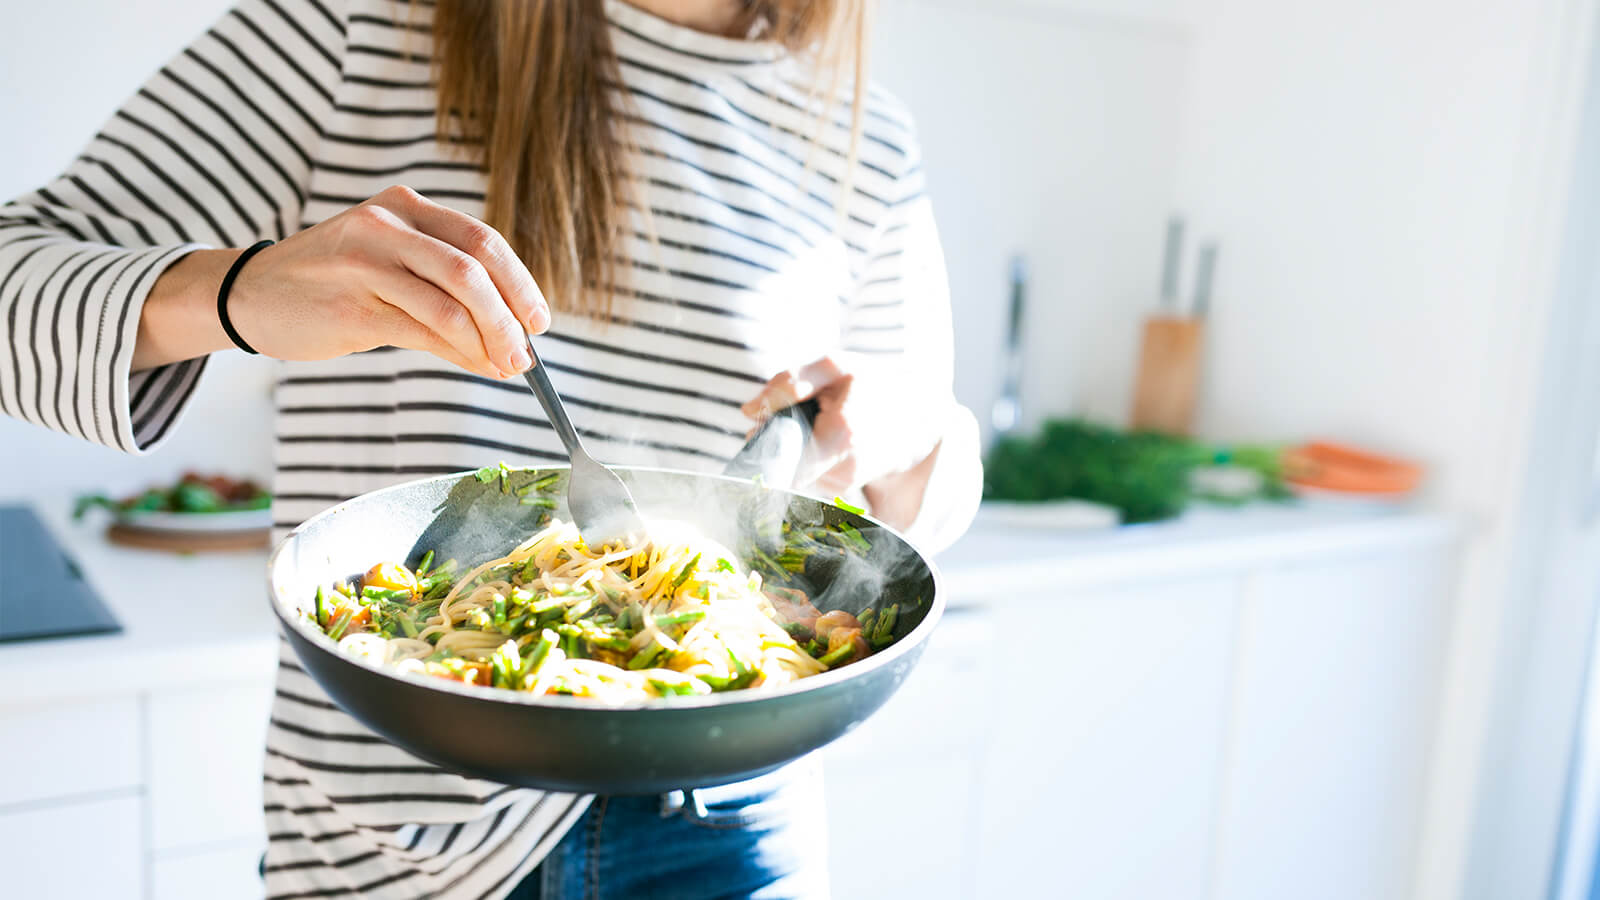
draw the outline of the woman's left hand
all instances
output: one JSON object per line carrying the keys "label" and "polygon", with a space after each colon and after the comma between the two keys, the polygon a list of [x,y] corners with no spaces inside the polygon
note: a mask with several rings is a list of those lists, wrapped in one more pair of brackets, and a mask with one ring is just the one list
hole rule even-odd
{"label": "woman's left hand", "polygon": [[[831,357],[824,358],[774,376],[741,410],[757,422],[776,411],[814,397],[819,402],[806,461],[798,480],[801,485],[812,484],[819,494],[843,495],[858,487],[863,488],[875,514],[901,528],[916,516],[933,453],[906,446],[909,438],[895,423],[898,418],[888,406],[894,398],[861,382]],[[891,486],[896,497],[892,506],[883,502],[883,491],[874,491],[874,485]]]}

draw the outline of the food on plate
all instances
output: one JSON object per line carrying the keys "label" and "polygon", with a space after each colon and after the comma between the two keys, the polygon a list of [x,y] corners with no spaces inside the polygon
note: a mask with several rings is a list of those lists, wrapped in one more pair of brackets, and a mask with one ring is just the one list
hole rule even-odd
{"label": "food on plate", "polygon": [[271,504],[271,494],[254,482],[220,475],[205,476],[189,471],[175,484],[169,487],[153,487],[139,494],[117,500],[101,495],[79,496],[74,509],[74,518],[82,518],[91,507],[104,507],[120,515],[145,512],[198,514],[267,509]]}
{"label": "food on plate", "polygon": [[[740,567],[734,554],[688,526],[654,523],[650,539],[589,548],[574,524],[554,518],[506,555],[467,567],[427,552],[414,569],[393,561],[379,563],[357,579],[317,589],[314,607],[305,614],[345,652],[414,672],[539,695],[566,694],[614,704],[785,684],[860,660],[892,642],[898,609],[821,612],[801,589],[765,585],[762,574]],[[763,557],[778,579],[800,570],[822,535],[858,552],[867,540],[849,525],[794,537],[778,558]]]}

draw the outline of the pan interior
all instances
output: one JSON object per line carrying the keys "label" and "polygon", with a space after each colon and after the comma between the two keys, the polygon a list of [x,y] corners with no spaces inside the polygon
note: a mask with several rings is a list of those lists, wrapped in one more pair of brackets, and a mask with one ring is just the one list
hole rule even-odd
{"label": "pan interior", "polygon": [[[618,468],[645,517],[686,521],[739,555],[742,566],[762,573],[768,584],[787,584],[805,591],[821,611],[897,608],[896,641],[913,631],[929,613],[934,590],[933,575],[918,553],[901,536],[874,521],[821,500],[766,488],[741,479],[652,469]],[[400,561],[414,567],[425,553],[434,550],[436,560],[457,559],[464,568],[506,553],[538,529],[552,515],[565,517],[565,465],[532,469],[513,469],[484,481],[470,473],[424,479],[367,494],[326,511],[297,528],[273,556],[270,573],[275,603],[291,617],[311,611],[316,587],[353,577],[380,561]],[[776,563],[785,543],[785,523],[791,535],[814,526],[854,529],[869,548],[825,547],[809,556],[797,572]]]}

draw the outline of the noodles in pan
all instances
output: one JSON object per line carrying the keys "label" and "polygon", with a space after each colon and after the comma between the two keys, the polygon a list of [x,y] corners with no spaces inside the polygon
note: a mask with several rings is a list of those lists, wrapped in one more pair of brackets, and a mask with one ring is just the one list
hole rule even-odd
{"label": "noodles in pan", "polygon": [[743,571],[729,551],[690,528],[655,527],[650,541],[588,548],[573,524],[556,519],[505,555],[474,566],[458,576],[454,559],[434,567],[430,551],[414,571],[398,563],[380,563],[355,582],[318,590],[313,619],[346,652],[406,669],[474,684],[541,694],[567,694],[620,704],[661,697],[780,685],[862,659],[891,640],[896,610],[820,613],[798,589],[764,586],[760,573]]}

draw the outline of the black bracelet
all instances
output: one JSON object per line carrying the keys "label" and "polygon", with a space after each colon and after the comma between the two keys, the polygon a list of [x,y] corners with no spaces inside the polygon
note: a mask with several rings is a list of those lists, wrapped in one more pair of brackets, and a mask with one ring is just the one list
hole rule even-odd
{"label": "black bracelet", "polygon": [[262,240],[246,249],[233,262],[221,283],[217,298],[217,310],[219,320],[225,332],[234,345],[245,352],[254,355],[258,353],[236,331],[227,313],[227,300],[234,281],[246,262],[259,252],[275,242],[271,240]]}

